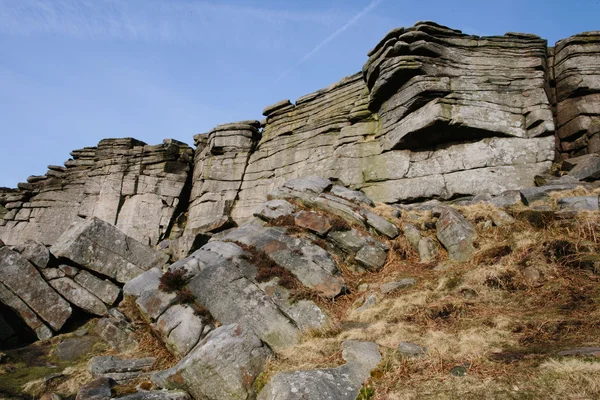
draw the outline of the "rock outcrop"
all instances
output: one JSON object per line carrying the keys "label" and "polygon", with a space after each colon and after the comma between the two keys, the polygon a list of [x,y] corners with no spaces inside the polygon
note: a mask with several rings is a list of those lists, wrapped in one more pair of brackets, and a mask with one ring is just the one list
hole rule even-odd
{"label": "rock outcrop", "polygon": [[95,147],[89,147],[71,152],[72,159],[65,162],[65,166],[50,166],[46,175],[29,178],[27,183],[19,184],[20,192],[7,194],[2,201],[8,212],[1,221],[0,238],[8,245],[20,244],[31,238],[49,246],[80,217],[97,217],[115,226],[142,243],[154,245],[167,235],[182,197],[192,161],[192,149],[182,143],[169,139],[159,145],[151,146],[134,139],[104,139]]}

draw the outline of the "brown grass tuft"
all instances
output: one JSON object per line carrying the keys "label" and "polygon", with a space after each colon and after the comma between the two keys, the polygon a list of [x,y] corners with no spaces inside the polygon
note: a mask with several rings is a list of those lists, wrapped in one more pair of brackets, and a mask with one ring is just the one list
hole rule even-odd
{"label": "brown grass tuft", "polygon": [[164,272],[160,279],[159,289],[168,293],[177,292],[175,291],[183,290],[189,279],[187,275],[187,271],[182,267],[173,270]]}
{"label": "brown grass tuft", "polygon": [[246,252],[245,259],[250,263],[256,266],[258,270],[255,279],[258,282],[266,282],[272,280],[270,279],[278,278],[278,284],[283,287],[292,290],[296,289],[302,286],[291,272],[274,262],[266,253],[253,246],[249,246],[240,242],[234,242]]}

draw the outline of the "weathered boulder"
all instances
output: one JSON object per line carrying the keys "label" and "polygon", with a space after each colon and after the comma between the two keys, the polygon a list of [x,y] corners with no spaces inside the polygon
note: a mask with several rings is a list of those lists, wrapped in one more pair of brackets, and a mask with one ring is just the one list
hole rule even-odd
{"label": "weathered boulder", "polygon": [[364,381],[369,377],[370,373],[377,365],[381,359],[375,343],[367,342],[345,341],[342,356],[347,363],[341,367],[315,370],[290,372],[277,374],[263,389],[258,396],[258,400],[291,400],[295,399],[328,400],[332,399],[341,400],[355,400]]}
{"label": "weathered boulder", "polygon": [[297,213],[295,217],[295,225],[300,227],[305,228],[319,235],[323,236],[327,234],[332,227],[330,219],[323,215],[313,211],[304,211],[304,210]]}
{"label": "weathered boulder", "polygon": [[152,379],[154,383],[161,387],[172,389],[182,389],[188,392],[193,398],[200,399],[227,400],[252,398],[254,394],[253,382],[263,369],[267,358],[272,353],[252,331],[239,324],[232,324],[217,328],[212,332],[190,353],[171,369],[154,374]]}
{"label": "weathered boulder", "polygon": [[352,201],[357,203],[361,203],[368,206],[374,206],[374,202],[363,193],[359,191],[349,189],[343,186],[338,185],[334,185],[331,189],[331,193],[346,200]]}
{"label": "weathered boulder", "polygon": [[257,217],[266,220],[270,220],[289,215],[295,212],[296,207],[290,203],[284,200],[272,200],[264,203],[253,215]]}
{"label": "weathered boulder", "polygon": [[174,354],[181,356],[188,354],[212,327],[196,314],[190,306],[186,305],[175,304],[164,312],[158,319],[155,324],[156,329],[162,334],[166,345],[171,349]]}
{"label": "weathered boulder", "polygon": [[599,211],[599,196],[575,196],[573,197],[567,197],[561,198],[557,201],[559,208],[564,209],[576,210]]}
{"label": "weathered boulder", "polygon": [[190,398],[186,392],[180,391],[152,390],[154,391],[142,391],[124,396],[119,397],[118,399],[123,400],[189,400]]}
{"label": "weathered boulder", "polygon": [[136,349],[138,345],[138,343],[135,338],[133,327],[124,315],[116,309],[110,309],[108,317],[98,320],[95,329],[95,333],[115,350],[120,353],[130,352]]}
{"label": "weathered boulder", "polygon": [[46,268],[50,262],[51,258],[51,254],[47,248],[43,243],[34,241],[28,241],[24,244],[24,248],[21,254],[27,259],[35,266],[40,269]]}
{"label": "weathered boulder", "polygon": [[72,312],[70,305],[53,289],[45,281],[35,267],[20,254],[5,246],[0,248],[0,283],[8,290],[20,299],[43,320],[49,324],[55,331],[59,330],[70,316]]}
{"label": "weathered boulder", "polygon": [[36,314],[26,303],[17,296],[7,287],[0,283],[0,301],[14,311],[35,333],[39,340],[44,340],[53,336],[53,332]]}
{"label": "weathered boulder", "polygon": [[249,223],[225,235],[223,240],[227,241],[240,242],[248,246],[253,246],[264,253],[277,264],[293,273],[299,281],[306,286],[314,289],[326,297],[335,297],[345,289],[345,285],[333,260],[327,251],[305,239],[287,236],[284,230],[277,228],[264,227],[257,223]]}
{"label": "weathered boulder", "polygon": [[103,316],[109,312],[106,306],[100,299],[89,292],[70,278],[65,277],[54,279],[49,281],[49,284],[60,294],[71,303],[92,314]]}
{"label": "weathered boulder", "polygon": [[363,267],[369,270],[378,270],[382,268],[386,261],[388,248],[385,244],[375,239],[368,235],[362,233],[355,229],[345,231],[336,231],[329,233],[328,238],[335,245],[348,255],[353,255],[356,262]]}
{"label": "weathered boulder", "polygon": [[449,207],[444,207],[436,224],[437,234],[438,239],[446,249],[450,258],[456,261],[468,261],[471,257],[475,250],[473,244],[476,237],[475,229],[472,224],[457,211]]}
{"label": "weathered boulder", "polygon": [[583,157],[579,159],[576,165],[568,172],[568,176],[570,176],[578,180],[583,181],[588,181],[600,179],[600,156],[596,154],[592,154]]}
{"label": "weathered boulder", "polygon": [[168,261],[168,256],[145,245],[128,236],[115,227],[97,218],[82,220],[63,234],[51,248],[51,252],[57,257],[67,259],[85,268],[106,276],[119,282],[125,283],[151,268],[164,265]]}
{"label": "weathered boulder", "polygon": [[76,396],[76,400],[110,400],[112,397],[112,388],[116,382],[110,378],[102,377],[85,384],[86,385],[81,386]]}
{"label": "weathered boulder", "polygon": [[[249,329],[270,346],[275,349],[291,346],[297,342],[298,330],[296,326],[264,292],[237,267],[235,262],[203,248],[199,250],[197,255],[205,266],[189,281],[188,288],[196,297],[198,302],[209,310],[214,318],[224,324],[239,324],[245,329]],[[211,246],[216,246],[214,241]]]}
{"label": "weathered boulder", "polygon": [[101,300],[107,305],[109,306],[113,305],[119,296],[121,291],[115,284],[106,279],[103,280],[84,270],[80,270],[78,274],[74,278],[75,282],[76,282],[88,291]]}
{"label": "weathered boulder", "polygon": [[97,356],[90,359],[88,366],[88,370],[92,376],[96,378],[100,377],[104,377],[112,379],[117,382],[124,382],[136,378],[149,371],[157,360],[153,357],[127,359],[113,356]]}

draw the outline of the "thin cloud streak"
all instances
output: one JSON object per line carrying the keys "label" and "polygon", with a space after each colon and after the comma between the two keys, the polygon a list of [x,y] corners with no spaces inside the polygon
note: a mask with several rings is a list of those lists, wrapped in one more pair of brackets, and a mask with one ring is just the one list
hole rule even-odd
{"label": "thin cloud streak", "polygon": [[385,0],[374,0],[366,7],[347,22],[340,28],[333,33],[328,37],[321,42],[301,59],[297,64],[285,71],[276,79],[276,83],[280,81],[308,60],[315,54],[333,40],[343,33],[353,25],[359,20],[370,12],[375,8],[381,4]]}
{"label": "thin cloud streak", "polygon": [[201,2],[185,0],[171,0],[167,3],[158,1],[80,0],[54,0],[50,2],[42,0],[0,0],[0,34],[19,36],[31,36],[41,34],[54,34],[78,38],[159,41],[191,41],[206,40],[208,33],[214,33],[214,29],[222,29],[242,23],[254,25],[262,23],[277,24],[281,25],[292,22],[311,23],[328,26],[340,16],[314,12],[293,12],[285,10],[275,10],[257,7],[237,6],[219,3]]}

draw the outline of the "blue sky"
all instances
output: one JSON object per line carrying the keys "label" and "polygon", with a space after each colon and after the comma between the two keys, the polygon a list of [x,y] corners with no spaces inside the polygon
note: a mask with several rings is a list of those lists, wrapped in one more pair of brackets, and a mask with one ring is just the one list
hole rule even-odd
{"label": "blue sky", "polygon": [[230,0],[0,0],[0,186],[14,187],[30,175],[43,174],[49,164],[63,164],[72,149],[96,145],[100,139],[108,137],[134,137],[151,144],[159,143],[165,138],[174,138],[191,144],[193,134],[207,131],[217,124],[246,119],[260,119],[263,107],[286,98],[295,99],[360,70],[366,59],[366,53],[391,28],[411,25],[420,20],[432,20],[476,35],[493,35],[513,31],[535,33],[553,42],[581,31],[600,29],[600,0],[496,0],[492,1],[452,0],[312,0],[292,1],[274,0],[252,1]]}

